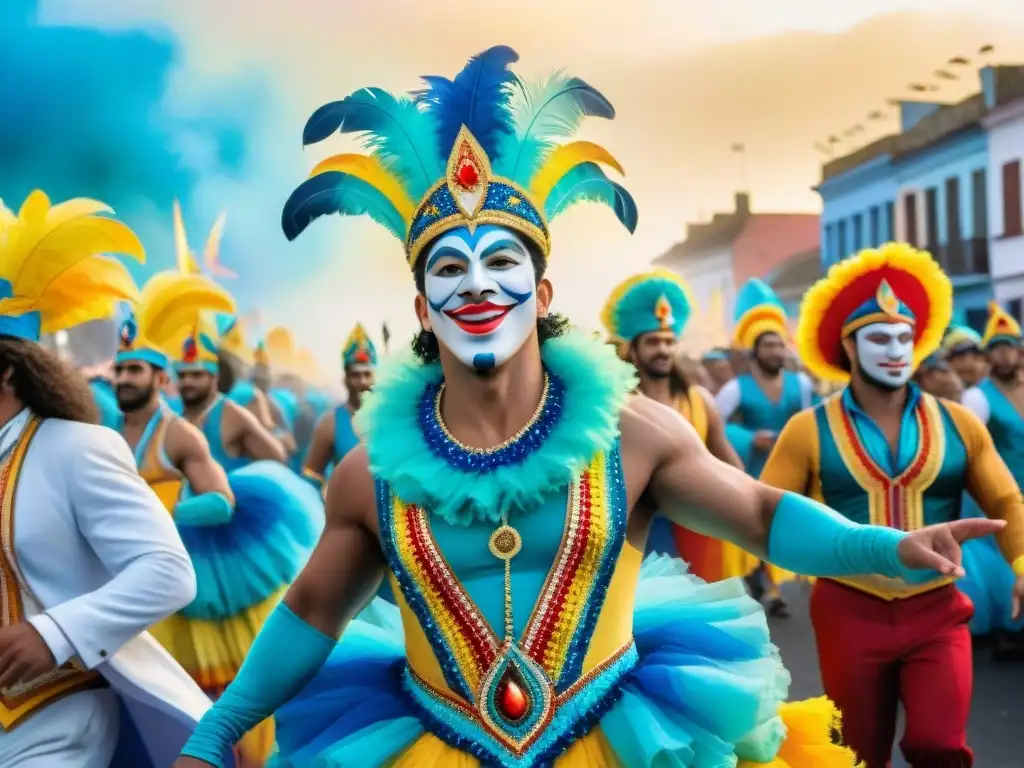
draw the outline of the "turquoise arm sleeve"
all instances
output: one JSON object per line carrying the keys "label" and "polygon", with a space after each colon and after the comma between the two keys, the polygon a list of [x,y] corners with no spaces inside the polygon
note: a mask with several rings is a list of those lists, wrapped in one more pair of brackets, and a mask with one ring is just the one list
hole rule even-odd
{"label": "turquoise arm sleeve", "polygon": [[913,583],[922,583],[940,575],[934,570],[912,570],[903,566],[898,557],[898,546],[907,533],[887,527],[856,524],[829,508],[811,499],[786,491],[777,506],[769,534],[768,560],[779,567],[803,575],[825,577],[837,577],[870,574],[879,574]]}
{"label": "turquoise arm sleeve", "polygon": [[180,501],[175,506],[173,516],[176,523],[195,526],[212,526],[225,524],[231,520],[233,509],[231,502],[222,494],[214,491],[186,498]]}
{"label": "turquoise arm sleeve", "polygon": [[245,733],[267,718],[304,688],[325,663],[336,644],[335,640],[321,633],[293,613],[285,604],[281,603],[270,615],[254,642],[235,679],[201,720],[183,749],[182,755],[201,760],[219,768],[223,768],[222,756],[228,754]]}
{"label": "turquoise arm sleeve", "polygon": [[754,432],[738,424],[729,422],[725,426],[725,431],[726,437],[738,455],[744,467],[749,467],[753,460],[753,442]]}

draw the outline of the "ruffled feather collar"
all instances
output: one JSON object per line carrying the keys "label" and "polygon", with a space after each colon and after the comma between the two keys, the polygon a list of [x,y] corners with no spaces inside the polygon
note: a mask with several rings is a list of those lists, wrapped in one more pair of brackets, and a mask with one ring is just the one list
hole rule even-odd
{"label": "ruffled feather collar", "polygon": [[365,442],[372,473],[388,483],[401,500],[427,509],[454,525],[469,525],[475,520],[497,523],[502,514],[535,507],[550,493],[577,478],[597,452],[610,450],[619,434],[619,413],[636,384],[632,367],[618,359],[612,347],[579,332],[572,332],[544,343],[541,355],[549,375],[549,391],[544,409],[519,438],[497,452],[470,453],[449,438],[434,415],[435,397],[443,379],[440,364],[421,365],[411,353],[385,361],[378,372],[377,384],[356,415],[356,425]]}

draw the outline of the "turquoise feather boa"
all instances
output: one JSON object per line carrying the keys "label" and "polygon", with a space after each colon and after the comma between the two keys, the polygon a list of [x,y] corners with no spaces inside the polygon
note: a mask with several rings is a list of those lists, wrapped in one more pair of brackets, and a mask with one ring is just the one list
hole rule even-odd
{"label": "turquoise feather boa", "polygon": [[535,507],[554,489],[563,488],[580,474],[597,452],[610,450],[619,434],[619,414],[637,383],[632,367],[618,359],[612,347],[576,331],[543,343],[541,355],[546,366],[566,386],[561,416],[541,448],[518,464],[481,472],[458,469],[430,450],[419,425],[418,406],[425,387],[442,379],[441,364],[422,365],[410,354],[384,361],[378,372],[377,384],[356,415],[356,426],[364,441],[373,475],[387,482],[401,500],[429,510],[452,524],[467,526],[475,520],[496,524],[504,514]]}

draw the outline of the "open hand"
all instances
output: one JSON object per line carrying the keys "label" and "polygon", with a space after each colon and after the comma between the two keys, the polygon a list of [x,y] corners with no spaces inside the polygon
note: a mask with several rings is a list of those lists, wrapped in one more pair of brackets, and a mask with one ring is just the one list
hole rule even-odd
{"label": "open hand", "polygon": [[52,653],[44,640],[32,624],[24,622],[0,628],[0,690],[8,688],[18,683],[32,681],[55,669],[57,665]]}
{"label": "open hand", "polygon": [[908,569],[927,571],[936,571],[945,576],[959,578],[963,576],[961,543],[968,540],[983,537],[997,532],[1005,526],[1005,521],[982,518],[969,518],[948,523],[933,525],[912,532],[899,543],[898,554],[901,563]]}

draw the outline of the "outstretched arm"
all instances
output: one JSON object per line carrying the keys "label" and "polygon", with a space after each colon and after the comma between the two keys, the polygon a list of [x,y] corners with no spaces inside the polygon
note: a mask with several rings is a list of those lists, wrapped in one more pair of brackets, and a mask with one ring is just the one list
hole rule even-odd
{"label": "outstretched arm", "polygon": [[857,525],[832,510],[806,497],[772,488],[715,459],[700,442],[692,428],[679,415],[652,400],[634,399],[623,419],[623,441],[652,450],[653,469],[648,486],[657,508],[677,523],[702,533],[726,539],[784,569],[809,576],[840,576],[875,573],[917,581],[933,579],[935,570],[948,575],[959,573],[959,542],[1002,529],[1002,521],[968,520],[923,529],[909,534],[889,528]]}
{"label": "outstretched arm", "polygon": [[346,456],[330,478],[326,503],[327,523],[319,543],[301,574],[289,589],[282,604],[272,614],[257,637],[236,678],[198,725],[175,768],[221,764],[221,758],[245,733],[297,694],[314,676],[328,658],[344,626],[377,589],[384,571],[384,561],[375,532],[368,526],[375,509],[374,487],[364,451],[359,447]]}

